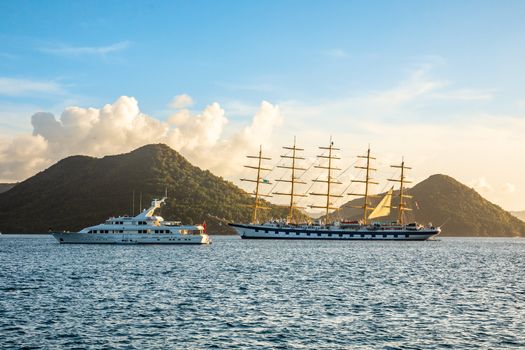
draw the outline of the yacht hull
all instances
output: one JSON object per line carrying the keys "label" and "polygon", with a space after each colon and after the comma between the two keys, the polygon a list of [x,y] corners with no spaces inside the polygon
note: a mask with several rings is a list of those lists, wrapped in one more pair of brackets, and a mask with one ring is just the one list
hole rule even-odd
{"label": "yacht hull", "polygon": [[207,244],[212,243],[208,235],[166,234],[98,234],[75,232],[56,232],[51,234],[60,244]]}
{"label": "yacht hull", "polygon": [[282,227],[258,225],[229,223],[243,239],[276,239],[299,240],[379,240],[383,241],[387,240],[406,241],[424,241],[440,233],[440,228],[426,228],[414,230],[408,229],[374,229],[364,228],[354,229],[332,228],[289,227]]}

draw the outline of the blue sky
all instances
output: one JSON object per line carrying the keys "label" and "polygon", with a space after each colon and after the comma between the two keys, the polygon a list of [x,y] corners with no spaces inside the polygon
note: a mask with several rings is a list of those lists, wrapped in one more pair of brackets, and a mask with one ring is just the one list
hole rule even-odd
{"label": "blue sky", "polygon": [[[167,105],[176,94],[189,94],[195,103],[191,110],[200,111],[213,102],[218,102],[225,109],[231,127],[250,123],[262,100],[282,107],[284,126],[296,133],[308,135],[313,128],[329,133],[341,127],[345,112],[392,126],[405,123],[455,125],[460,128],[482,114],[487,128],[498,115],[516,120],[521,129],[525,106],[525,2],[517,1],[149,1],[1,1],[0,6],[0,136],[5,144],[18,135],[32,131],[31,114],[42,111],[51,112],[58,116],[67,106],[100,107],[123,96],[133,96],[138,101],[141,111],[162,121],[168,120],[173,112]],[[370,96],[398,97],[407,92],[403,107],[395,110],[385,107],[372,111],[361,106],[371,103]],[[464,181],[499,181],[495,172],[490,175],[480,162],[473,165],[474,170],[459,172],[458,177]],[[513,208],[522,207],[515,199],[496,197],[502,184],[491,184],[493,200]],[[525,187],[517,178],[502,180],[514,186],[513,198]],[[338,103],[345,108],[319,121],[319,116]],[[474,157],[480,151],[465,146],[461,158]],[[433,168],[420,163],[428,171],[453,172],[445,166]],[[501,138],[497,151],[506,153],[504,139],[514,136],[505,134]],[[360,141],[377,142],[373,133]],[[515,141],[507,146],[518,150],[522,144]],[[310,119],[301,115],[316,111]],[[507,164],[517,154],[506,157]]]}
{"label": "blue sky", "polygon": [[[434,57],[445,60],[435,71],[475,87],[498,90],[507,99],[516,98],[525,76],[525,71],[520,68],[525,58],[525,3],[519,1],[500,3],[492,1],[385,1],[381,2],[355,1],[308,2],[300,1],[191,1],[183,2],[83,1],[75,2],[5,1],[0,4],[0,37],[2,56],[0,67],[3,76],[57,82],[70,94],[103,104],[124,94],[137,97],[143,110],[150,113],[158,112],[174,94],[184,90],[203,103],[213,100],[240,99],[255,102],[263,98],[274,101],[293,99],[321,99],[359,91],[386,87],[403,77],[407,70]],[[109,48],[107,53],[74,53],[60,48]],[[34,100],[43,107],[59,100],[62,96],[48,96]],[[19,97],[8,101],[19,102]]]}

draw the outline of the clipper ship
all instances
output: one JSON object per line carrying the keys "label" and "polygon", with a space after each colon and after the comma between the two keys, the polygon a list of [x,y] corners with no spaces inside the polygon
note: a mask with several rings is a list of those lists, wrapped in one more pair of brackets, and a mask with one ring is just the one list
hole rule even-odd
{"label": "clipper ship", "polygon": [[[286,179],[279,179],[275,181],[288,183],[290,187],[290,192],[274,192],[273,194],[290,197],[288,217],[284,220],[273,220],[260,223],[257,215],[259,209],[269,209],[261,204],[261,197],[271,197],[271,195],[261,194],[260,185],[272,184],[262,176],[262,172],[271,170],[263,167],[263,162],[272,159],[262,155],[262,145],[257,156],[246,156],[257,161],[257,166],[248,165],[245,167],[257,170],[256,179],[241,179],[241,181],[255,182],[254,200],[251,223],[229,223],[243,239],[348,240],[408,240],[417,241],[426,240],[440,233],[441,229],[430,224],[424,226],[413,222],[405,224],[404,213],[410,210],[405,199],[410,198],[405,192],[405,185],[410,182],[405,178],[405,171],[412,168],[405,165],[404,158],[400,165],[391,165],[391,167],[400,170],[400,178],[388,180],[399,183],[398,200],[397,207],[391,205],[394,194],[393,186],[374,208],[371,203],[370,185],[379,184],[371,178],[371,173],[377,169],[371,168],[371,161],[375,160],[369,147],[366,154],[357,157],[366,161],[364,166],[358,165],[354,166],[365,173],[364,179],[355,179],[351,182],[363,183],[364,187],[363,193],[348,193],[348,195],[362,197],[364,201],[362,206],[353,207],[363,210],[363,218],[358,221],[331,220],[331,212],[341,209],[332,205],[333,198],[342,198],[343,194],[335,193],[334,186],[343,184],[334,175],[334,171],[342,170],[334,166],[334,162],[341,159],[334,153],[340,149],[335,148],[331,138],[328,147],[319,147],[324,153],[316,157],[328,163],[324,165],[320,162],[314,167],[326,171],[326,179],[314,179],[313,182],[324,184],[326,192],[311,192],[310,195],[324,197],[325,205],[310,205],[310,208],[317,208],[324,209],[324,222],[306,223],[300,223],[295,219],[297,210],[305,208],[297,205],[295,198],[307,196],[296,192],[296,185],[306,184],[297,173],[308,169],[298,167],[298,162],[306,159],[298,154],[305,150],[297,147],[295,137],[293,146],[283,147],[288,153],[280,157],[291,161],[291,165],[280,165],[276,167],[290,170],[291,176]],[[390,215],[392,209],[397,209],[397,220],[393,222],[380,222],[371,220]]]}
{"label": "clipper ship", "polygon": [[205,231],[205,224],[201,225],[182,225],[179,221],[169,222],[164,220],[161,216],[155,216],[153,212],[166,202],[167,196],[159,200],[155,199],[151,202],[151,206],[137,215],[132,217],[128,216],[114,217],[108,219],[105,223],[85,228],[77,232],[52,232],[52,234],[57,241],[62,244],[68,243],[85,244],[209,244],[211,241]]}

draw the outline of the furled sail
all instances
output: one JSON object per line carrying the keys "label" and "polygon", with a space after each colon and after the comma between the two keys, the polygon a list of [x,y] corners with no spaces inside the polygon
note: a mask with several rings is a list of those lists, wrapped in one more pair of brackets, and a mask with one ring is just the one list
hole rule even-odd
{"label": "furled sail", "polygon": [[390,214],[391,202],[393,191],[393,189],[390,189],[385,196],[371,213],[368,218],[370,219],[387,216]]}

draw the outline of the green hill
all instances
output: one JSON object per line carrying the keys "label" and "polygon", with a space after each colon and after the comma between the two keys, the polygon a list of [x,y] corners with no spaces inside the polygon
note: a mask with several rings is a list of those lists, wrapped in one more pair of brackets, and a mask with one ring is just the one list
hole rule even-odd
{"label": "green hill", "polygon": [[[485,199],[474,190],[462,184],[449,176],[436,174],[419,183],[406,192],[414,197],[407,200],[413,211],[407,213],[407,220],[423,223],[431,222],[436,225],[440,225],[444,223],[442,235],[447,236],[520,236],[525,237],[525,223],[519,220],[503,209]],[[363,204],[363,199],[357,199],[344,204],[338,215],[343,218],[357,219],[362,217],[362,211],[349,206],[358,206]],[[396,213],[392,212],[390,217],[382,218],[382,220],[395,220]],[[397,206],[397,198],[394,197],[393,206]],[[372,201],[374,206],[381,198],[378,198]]]}
{"label": "green hill", "polygon": [[513,211],[515,212],[510,212],[512,215],[525,222],[525,211]]}
{"label": "green hill", "polygon": [[[126,154],[95,158],[84,156],[72,156],[60,161],[46,170],[18,184],[8,192],[0,193],[0,232],[45,232],[50,228],[58,230],[77,230],[103,221],[109,217],[132,213],[132,191],[135,190],[135,215],[138,211],[139,203],[139,193],[142,192],[142,207],[148,207],[152,198],[162,196],[166,187],[168,191],[168,203],[157,212],[168,220],[180,220],[185,223],[201,223],[206,220],[209,233],[233,233],[229,227],[221,223],[218,218],[246,222],[250,220],[252,198],[234,184],[192,165],[182,155],[165,145],[160,144],[145,146]],[[286,217],[286,208],[272,205],[272,210],[261,211],[261,216],[274,217]]]}

